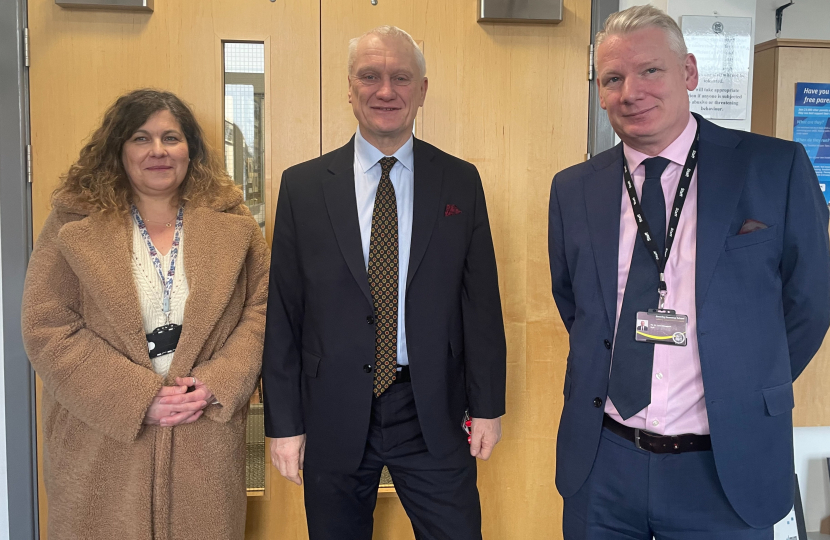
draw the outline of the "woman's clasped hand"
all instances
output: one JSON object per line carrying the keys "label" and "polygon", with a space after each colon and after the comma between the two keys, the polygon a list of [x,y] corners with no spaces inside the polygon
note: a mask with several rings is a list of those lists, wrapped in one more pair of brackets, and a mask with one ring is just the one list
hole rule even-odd
{"label": "woman's clasped hand", "polygon": [[164,386],[160,389],[149,408],[145,417],[144,424],[159,425],[163,427],[170,427],[195,422],[203,413],[204,409],[214,401],[214,396],[203,382],[193,377],[176,377],[176,386]]}

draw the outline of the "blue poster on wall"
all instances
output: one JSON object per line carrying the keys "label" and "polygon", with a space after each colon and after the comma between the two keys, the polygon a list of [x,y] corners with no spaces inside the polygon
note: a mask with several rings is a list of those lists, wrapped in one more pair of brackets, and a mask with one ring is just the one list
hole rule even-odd
{"label": "blue poster on wall", "polygon": [[797,83],[795,99],[793,140],[803,144],[816,172],[826,202],[830,205],[830,84],[816,83]]}

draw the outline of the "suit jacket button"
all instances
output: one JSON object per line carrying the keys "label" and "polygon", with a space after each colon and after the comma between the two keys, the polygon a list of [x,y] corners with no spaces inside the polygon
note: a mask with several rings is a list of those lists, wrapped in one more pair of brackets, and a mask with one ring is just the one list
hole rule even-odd
{"label": "suit jacket button", "polygon": [[593,400],[593,403],[596,408],[600,408],[602,406],[603,402],[603,401],[601,398],[597,397]]}
{"label": "suit jacket button", "polygon": [[604,342],[605,347],[610,350],[611,348],[611,343],[609,340],[605,339]]}
{"label": "suit jacket button", "polygon": [[365,373],[370,373],[372,370],[372,366],[371,364],[367,364],[363,366],[363,369]]}
{"label": "suit jacket button", "polygon": [[367,324],[372,325],[375,323],[375,320],[373,316],[367,316],[366,319]]}

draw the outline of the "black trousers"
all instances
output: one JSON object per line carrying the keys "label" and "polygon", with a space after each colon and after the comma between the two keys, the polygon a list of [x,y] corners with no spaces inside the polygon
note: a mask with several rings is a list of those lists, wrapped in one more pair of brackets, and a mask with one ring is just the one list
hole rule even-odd
{"label": "black trousers", "polygon": [[[398,495],[411,522],[418,540],[481,540],[481,516],[475,460],[464,447],[464,455],[454,455],[438,460],[428,452],[419,425],[411,383],[399,383],[392,386],[379,397],[374,399],[369,434],[363,459],[356,473],[347,474],[318,470],[307,464],[304,470],[305,502],[310,540],[372,540],[373,518],[381,472],[384,465],[388,467]],[[461,430],[459,418],[459,437],[465,436]]]}

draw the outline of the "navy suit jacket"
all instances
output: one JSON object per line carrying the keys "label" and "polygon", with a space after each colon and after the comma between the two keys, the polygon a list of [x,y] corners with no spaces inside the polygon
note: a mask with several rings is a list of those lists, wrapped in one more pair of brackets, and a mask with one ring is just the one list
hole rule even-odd
{"label": "navy suit jacket", "polygon": [[[372,408],[375,347],[373,307],[363,256],[354,183],[354,138],[342,148],[285,170],[280,188],[274,230],[265,341],[262,370],[266,435],[273,438],[307,434],[305,460],[318,469],[345,472],[357,470],[364,453]],[[497,418],[505,413],[506,350],[495,258],[481,178],[474,166],[417,139],[414,143],[414,189],[412,234],[405,306],[407,343],[413,391],[422,432],[430,453],[437,457],[464,455],[468,448],[462,423],[466,407],[474,418]],[[461,213],[447,212],[447,205],[455,205]]]}
{"label": "navy suit jacket", "polygon": [[[793,383],[819,348],[830,323],[830,247],[828,243],[828,212],[814,171],[801,144],[718,127],[696,115],[700,127],[696,280],[695,289],[699,353],[714,457],[720,482],[733,508],[752,527],[767,527],[778,521],[792,508],[794,472],[792,438]],[[556,484],[563,498],[577,493],[591,471],[601,433],[611,356],[604,340],[613,340],[616,312],[619,223],[622,193],[622,143],[584,163],[557,173],[552,184],[549,215],[549,250],[553,295],[570,338],[564,389],[564,405],[558,434]],[[759,220],[768,228],[737,235],[745,219]]]}

